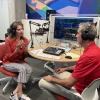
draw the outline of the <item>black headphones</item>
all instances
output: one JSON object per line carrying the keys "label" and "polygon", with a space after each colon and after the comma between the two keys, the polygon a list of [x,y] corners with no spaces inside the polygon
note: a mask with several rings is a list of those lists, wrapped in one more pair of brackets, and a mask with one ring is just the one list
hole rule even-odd
{"label": "black headphones", "polygon": [[11,31],[12,35],[16,35],[16,28],[14,27],[14,23],[16,22],[13,22],[10,26],[10,33]]}
{"label": "black headphones", "polygon": [[90,32],[91,25],[90,23],[90,25],[85,27],[82,31],[82,33],[81,37],[83,40],[87,40],[90,39],[89,30]]}

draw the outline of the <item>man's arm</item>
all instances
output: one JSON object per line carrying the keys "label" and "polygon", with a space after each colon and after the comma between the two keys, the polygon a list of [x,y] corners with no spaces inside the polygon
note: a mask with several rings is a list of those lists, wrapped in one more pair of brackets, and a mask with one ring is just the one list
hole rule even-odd
{"label": "man's arm", "polygon": [[74,64],[74,66],[66,67],[65,66],[65,70],[74,70],[75,66]]}
{"label": "man's arm", "polygon": [[68,67],[63,68],[59,68],[55,69],[55,72],[59,74],[60,73],[66,71],[70,70],[68,71],[73,70],[74,70],[75,66],[76,65]]}
{"label": "man's arm", "polygon": [[65,87],[69,89],[75,84],[77,83],[77,80],[71,76],[69,78],[65,79],[58,79],[53,77],[49,75],[47,76],[45,76],[44,79],[49,82],[58,84]]}

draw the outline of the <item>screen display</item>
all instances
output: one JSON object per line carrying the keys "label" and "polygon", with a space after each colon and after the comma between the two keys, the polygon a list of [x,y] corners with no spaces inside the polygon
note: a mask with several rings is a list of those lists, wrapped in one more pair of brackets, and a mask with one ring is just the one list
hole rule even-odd
{"label": "screen display", "polygon": [[85,17],[87,18],[81,17],[77,18],[79,17],[71,18],[73,17],[55,17],[54,28],[54,38],[59,39],[63,39],[76,41],[77,28],[78,29],[79,28],[79,24],[83,22],[93,22],[93,19],[95,18],[91,18]]}

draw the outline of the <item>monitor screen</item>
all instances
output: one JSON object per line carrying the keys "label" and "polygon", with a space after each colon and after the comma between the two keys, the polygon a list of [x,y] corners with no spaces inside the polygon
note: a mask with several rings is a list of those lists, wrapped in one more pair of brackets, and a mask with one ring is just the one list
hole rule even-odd
{"label": "monitor screen", "polygon": [[79,24],[83,22],[94,22],[94,18],[92,17],[55,17],[54,26],[54,38],[59,39],[64,39],[74,41],[76,41],[76,36],[75,36],[77,33],[77,29],[79,28]]}

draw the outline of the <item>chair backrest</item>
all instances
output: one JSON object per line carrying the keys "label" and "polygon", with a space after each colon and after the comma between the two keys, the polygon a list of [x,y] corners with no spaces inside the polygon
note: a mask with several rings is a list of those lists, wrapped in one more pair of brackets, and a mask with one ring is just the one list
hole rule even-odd
{"label": "chair backrest", "polygon": [[[6,52],[6,49],[5,42],[1,43],[0,44],[0,60],[3,60],[3,58]],[[8,76],[10,76],[14,77],[18,76],[18,73],[12,72],[6,70],[2,67],[0,67],[0,71],[4,74]],[[2,65],[1,63],[0,65]]]}
{"label": "chair backrest", "polygon": [[5,54],[6,50],[5,46],[5,42],[1,43],[0,44],[0,60],[2,60]]}
{"label": "chair backrest", "polygon": [[98,100],[99,98],[97,88],[99,88],[100,84],[100,78],[99,78],[97,79],[96,79],[87,86],[83,91],[81,95],[82,96],[82,100]]}

